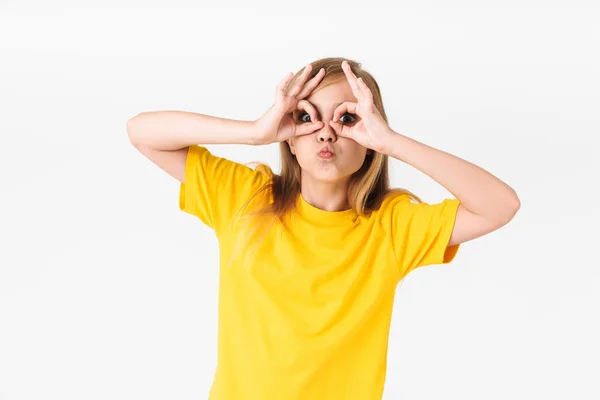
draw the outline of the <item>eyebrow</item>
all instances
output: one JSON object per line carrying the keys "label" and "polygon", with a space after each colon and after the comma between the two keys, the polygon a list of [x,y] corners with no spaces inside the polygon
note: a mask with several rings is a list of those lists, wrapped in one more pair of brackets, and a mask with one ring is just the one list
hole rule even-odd
{"label": "eyebrow", "polygon": [[[310,104],[314,106],[314,107],[317,111],[318,116],[319,115],[321,114],[318,107],[312,102],[311,102],[308,100],[307,100]],[[333,108],[334,110],[342,104],[347,101],[352,101],[350,100],[345,100],[339,103],[335,104]],[[295,110],[295,112],[301,111],[299,110]],[[306,110],[302,110],[302,112],[306,112]]]}

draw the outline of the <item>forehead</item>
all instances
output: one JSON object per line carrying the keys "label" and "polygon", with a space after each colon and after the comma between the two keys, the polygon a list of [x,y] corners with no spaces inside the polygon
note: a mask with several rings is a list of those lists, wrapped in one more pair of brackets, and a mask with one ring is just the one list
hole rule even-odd
{"label": "forehead", "polygon": [[323,86],[317,86],[313,91],[306,99],[312,104],[322,106],[326,108],[330,106],[338,104],[345,101],[350,101],[354,102],[357,101],[347,80],[344,75],[343,79],[338,79],[332,83],[327,83]]}

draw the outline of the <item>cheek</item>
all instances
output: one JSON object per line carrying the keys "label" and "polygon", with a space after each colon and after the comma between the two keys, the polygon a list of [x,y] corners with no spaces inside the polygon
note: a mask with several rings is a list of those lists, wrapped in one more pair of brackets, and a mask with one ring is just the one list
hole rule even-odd
{"label": "cheek", "polygon": [[367,148],[360,146],[353,146],[351,150],[348,151],[348,155],[352,154],[349,158],[351,161],[353,169],[354,169],[358,170],[363,164],[365,160],[367,152]]}
{"label": "cheek", "polygon": [[302,137],[297,137],[293,142],[294,150],[294,154],[295,152],[297,156],[306,158],[306,155],[311,153],[313,151],[314,143],[312,147],[311,148],[310,138],[307,137],[309,136],[300,136]]}
{"label": "cheek", "polygon": [[300,138],[296,138],[293,143],[293,150],[290,145],[290,149],[301,166],[305,166],[311,157],[311,152],[310,148],[304,140],[299,140]]}

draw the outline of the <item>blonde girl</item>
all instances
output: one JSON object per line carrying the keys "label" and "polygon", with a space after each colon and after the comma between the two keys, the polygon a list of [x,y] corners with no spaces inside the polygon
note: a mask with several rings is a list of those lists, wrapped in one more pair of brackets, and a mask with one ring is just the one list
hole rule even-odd
{"label": "blonde girl", "polygon": [[[385,381],[388,337],[396,284],[417,267],[452,262],[461,244],[491,232],[510,222],[521,205],[514,189],[483,169],[456,156],[424,144],[392,129],[388,124],[378,83],[357,61],[333,57],[314,61],[296,74],[288,74],[276,87],[274,104],[261,118],[251,121],[240,121],[181,111],[142,112],[127,122],[129,140],[141,153],[180,182],[179,207],[213,229],[219,241],[220,258],[219,289],[218,361],[209,400],[381,400]],[[435,204],[427,204],[406,189],[389,188],[388,157],[393,157],[425,173],[455,196]],[[281,174],[276,174],[263,163],[254,168],[211,154],[204,144],[266,145],[279,142],[281,154]]]}

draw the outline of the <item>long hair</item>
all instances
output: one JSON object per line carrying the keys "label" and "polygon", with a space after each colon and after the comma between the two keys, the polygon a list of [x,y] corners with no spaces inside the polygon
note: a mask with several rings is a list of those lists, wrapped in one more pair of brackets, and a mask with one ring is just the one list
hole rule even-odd
{"label": "long hair", "polygon": [[[268,203],[260,208],[243,216],[243,218],[250,217],[272,216],[271,227],[274,222],[278,220],[284,223],[285,218],[294,207],[301,192],[301,167],[297,159],[292,153],[287,142],[283,140],[280,144],[281,164],[281,174],[275,174],[268,165],[260,163],[256,169],[268,175],[270,179],[245,202],[237,213],[241,213],[254,200],[262,193],[265,199],[272,199],[272,202],[266,201],[260,204]],[[420,198],[406,189],[398,188],[390,188],[387,155],[369,149],[362,165],[350,178],[347,195],[350,206],[358,216],[365,216],[378,209],[385,198],[391,194],[406,194],[418,203],[423,203]],[[379,86],[371,74],[362,68],[362,64],[356,61],[339,57],[328,57],[311,62],[312,69],[306,81],[313,78],[321,68],[325,68],[325,75],[313,91],[347,79],[341,65],[345,59],[349,64],[353,73],[367,85],[373,94],[374,105],[387,123],[388,119],[385,111]],[[294,76],[285,89],[286,93],[291,88],[305,69],[301,68]],[[254,234],[260,226],[267,226],[258,222],[254,224]]]}

